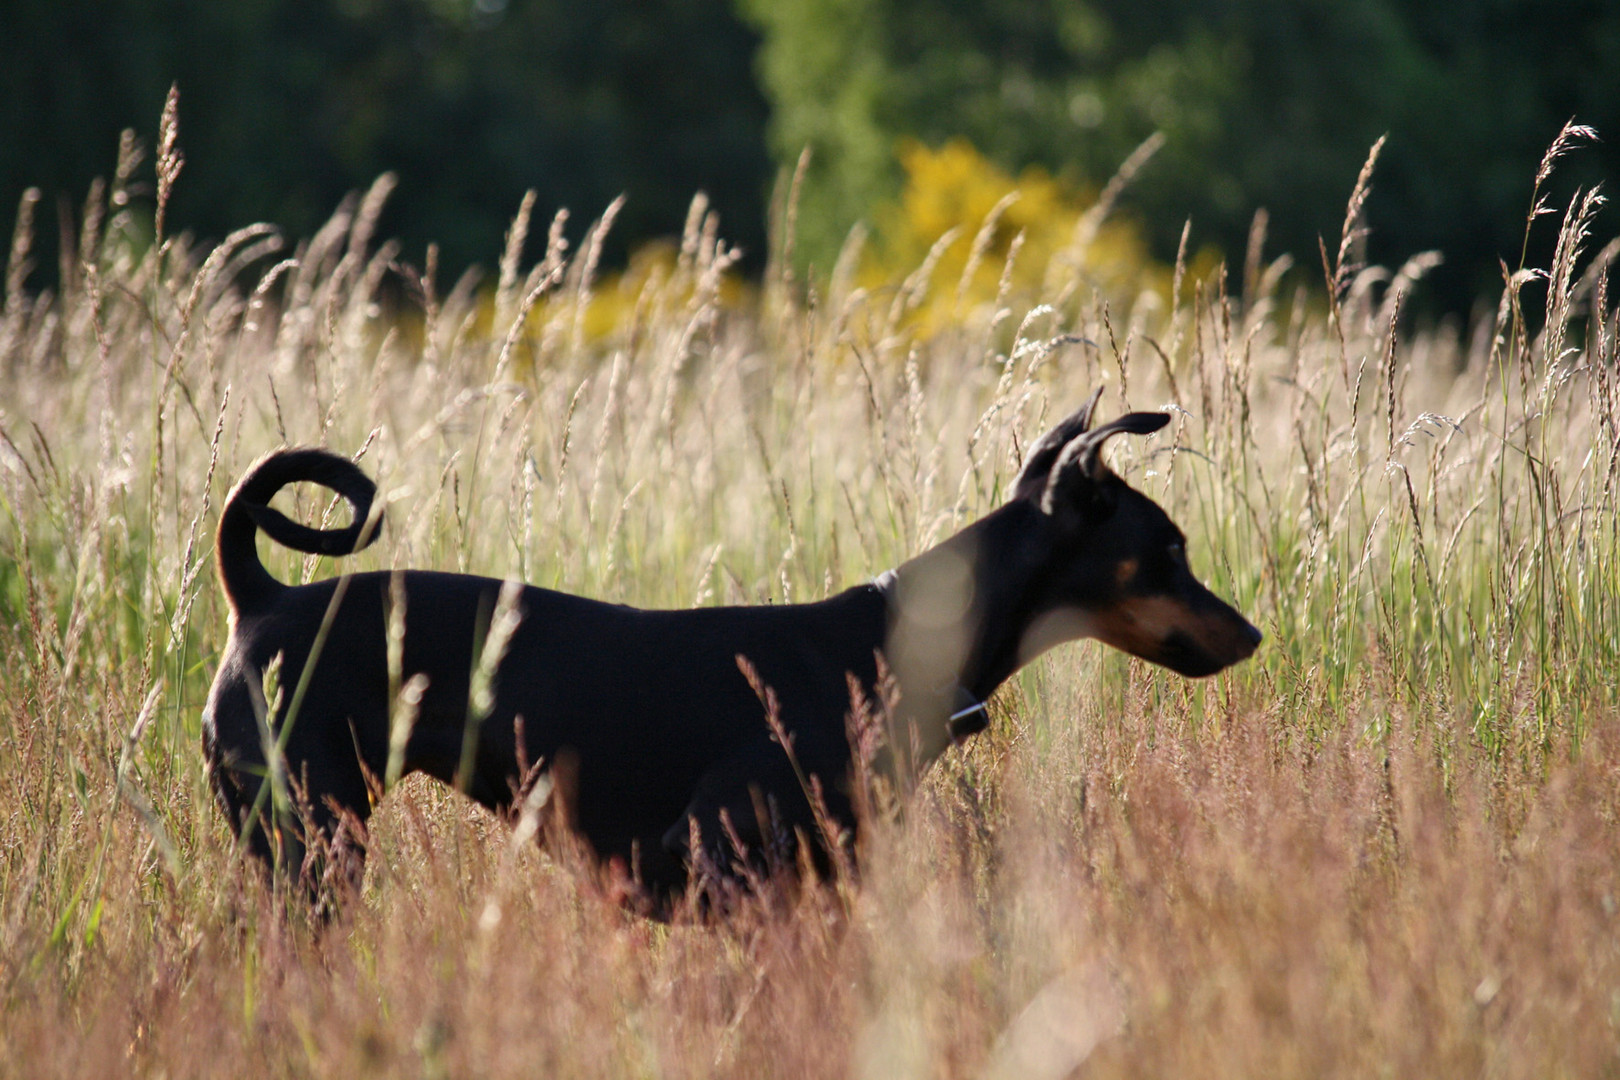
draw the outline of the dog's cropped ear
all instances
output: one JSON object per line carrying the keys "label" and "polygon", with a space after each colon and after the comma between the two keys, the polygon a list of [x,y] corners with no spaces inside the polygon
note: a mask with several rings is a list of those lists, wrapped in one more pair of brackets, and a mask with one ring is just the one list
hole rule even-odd
{"label": "dog's cropped ear", "polygon": [[1144,435],[1158,431],[1169,422],[1167,413],[1133,412],[1078,436],[1064,446],[1050,467],[1039,503],[1044,513],[1055,516],[1106,514],[1111,508],[1113,474],[1101,457],[1102,446],[1112,436],[1124,433]]}
{"label": "dog's cropped ear", "polygon": [[1049,475],[1055,462],[1066,446],[1089,429],[1095,408],[1104,390],[1099,386],[1081,407],[1050,430],[1031,447],[1014,488],[1013,499],[1026,499],[1039,504],[1047,486]]}

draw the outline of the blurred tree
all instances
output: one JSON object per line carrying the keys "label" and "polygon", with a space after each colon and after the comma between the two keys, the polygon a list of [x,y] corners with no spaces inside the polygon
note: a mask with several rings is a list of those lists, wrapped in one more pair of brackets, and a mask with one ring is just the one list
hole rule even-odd
{"label": "blurred tree", "polygon": [[[1595,1],[1467,0],[1440,6],[1413,0],[933,0],[739,0],[765,35],[760,71],[773,103],[772,147],[784,164],[811,145],[815,163],[801,206],[801,251],[826,266],[855,217],[900,188],[894,148],[903,135],[935,145],[963,135],[1010,171],[1040,164],[1072,179],[1100,183],[1152,131],[1165,133],[1165,147],[1134,185],[1130,199],[1164,257],[1170,257],[1188,215],[1198,236],[1241,253],[1255,208],[1270,210],[1270,251],[1287,250],[1314,266],[1319,234],[1335,241],[1350,188],[1373,140],[1391,135],[1369,209],[1374,259],[1398,261],[1423,248],[1440,247],[1449,261],[1427,293],[1440,305],[1460,307],[1498,279],[1497,256],[1516,264],[1534,170],[1541,153],[1571,115],[1620,138],[1620,7]],[[1620,171],[1620,158],[1611,142],[1562,172],[1565,187]]]}
{"label": "blurred tree", "polygon": [[181,144],[188,159],[171,207],[171,222],[216,237],[251,220],[268,220],[307,236],[345,194],[390,169],[402,178],[382,229],[405,240],[408,257],[418,261],[427,241],[438,241],[451,274],[470,261],[494,265],[509,221],[527,187],[538,189],[538,216],[568,205],[575,237],[621,191],[630,196],[612,239],[613,247],[679,231],[691,196],[704,189],[721,214],[727,237],[760,256],[764,245],[764,200],[772,171],[762,143],[767,111],[750,69],[756,38],[723,0],[603,0],[587,5],[545,0],[0,0],[0,220],[7,220],[27,185],[76,205],[94,176],[110,174],[121,128],[134,128],[151,144],[165,92],[176,81],[181,89]]}
{"label": "blurred tree", "polygon": [[1620,168],[1620,7],[1600,0],[1461,0],[1445,5],[1402,0],[602,0],[116,0],[0,0],[0,223],[8,222],[23,188],[37,184],[47,195],[40,262],[48,270],[53,198],[76,206],[93,176],[110,173],[120,129],[133,127],[151,142],[167,86],[179,82],[184,170],[170,221],[212,237],[259,218],[307,235],[345,193],[392,169],[402,178],[382,230],[406,240],[407,258],[440,241],[448,274],[471,260],[491,265],[524,189],[539,190],[538,214],[571,207],[574,237],[621,190],[630,196],[609,251],[678,230],[693,192],[708,191],[730,237],[760,259],[771,165],[763,143],[768,113],[754,70],[770,91],[770,151],[786,166],[809,144],[816,152],[800,215],[800,250],[825,270],[851,222],[898,197],[903,179],[896,151],[907,135],[936,148],[961,135],[1012,176],[1038,165],[1074,188],[1096,187],[1153,130],[1168,138],[1127,199],[1161,258],[1169,258],[1188,215],[1197,239],[1241,252],[1254,208],[1270,210],[1269,247],[1315,264],[1317,236],[1336,236],[1348,191],[1371,142],[1390,133],[1370,204],[1372,258],[1387,262],[1433,246],[1448,258],[1426,295],[1458,308],[1497,280],[1496,257],[1517,263],[1534,164],[1563,121],[1573,116],[1611,138],[1561,165],[1555,200]]}

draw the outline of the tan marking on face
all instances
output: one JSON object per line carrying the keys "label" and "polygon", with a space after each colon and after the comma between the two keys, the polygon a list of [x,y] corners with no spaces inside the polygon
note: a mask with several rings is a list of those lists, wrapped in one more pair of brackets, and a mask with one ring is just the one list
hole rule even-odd
{"label": "tan marking on face", "polygon": [[1100,640],[1119,649],[1151,660],[1163,642],[1175,629],[1185,631],[1191,620],[1191,613],[1182,605],[1162,596],[1130,598],[1098,614],[1094,621],[1093,634]]}
{"label": "tan marking on face", "polygon": [[1128,599],[1095,616],[1092,630],[1093,636],[1116,648],[1150,660],[1157,658],[1165,641],[1174,633],[1182,634],[1210,656],[1230,662],[1246,657],[1253,652],[1253,645],[1243,633],[1242,628],[1217,612],[1195,612],[1176,600],[1162,595]]}
{"label": "tan marking on face", "polygon": [[1124,587],[1135,578],[1139,569],[1139,562],[1135,559],[1125,559],[1117,565],[1115,573],[1117,586]]}

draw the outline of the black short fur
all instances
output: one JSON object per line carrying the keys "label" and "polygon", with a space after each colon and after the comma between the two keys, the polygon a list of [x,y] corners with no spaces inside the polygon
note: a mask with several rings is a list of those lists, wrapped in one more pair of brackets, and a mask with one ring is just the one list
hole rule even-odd
{"label": "black short fur", "polygon": [[[467,793],[492,809],[510,807],[521,761],[569,762],[568,821],[600,859],[619,859],[660,907],[687,884],[693,823],[713,864],[723,869],[735,859],[721,815],[755,851],[762,838],[759,807],[769,806],[784,834],[818,835],[799,772],[767,726],[763,706],[737,664],[745,656],[776,695],[799,769],[820,780],[828,809],[842,828],[856,827],[848,790],[850,677],[870,696],[882,653],[894,664],[904,722],[925,766],[951,742],[983,727],[982,711],[952,718],[962,701],[982,702],[1020,665],[1058,642],[1091,635],[1190,675],[1208,675],[1251,654],[1260,632],[1193,578],[1181,551],[1182,535],[1159,507],[1106,469],[1097,452],[1111,434],[1158,430],[1163,414],[1133,414],[1092,430],[1093,399],[1034,446],[1008,504],[881,578],[812,604],[645,611],[528,586],[520,591],[520,621],[497,673],[493,711],[480,727]],[[341,579],[287,587],[266,572],[254,548],[257,529],[299,551],[344,555],[372,542],[382,519],[371,511],[375,485],[351,462],[323,450],[275,451],[253,466],[225,503],[217,541],[218,570],[232,611],[231,634],[204,712],[205,749],[220,803],[260,856],[269,857],[268,814],[246,821],[264,799],[263,672],[279,654],[287,697],[297,683]],[[386,633],[389,572],[351,575],[290,730],[281,731],[288,773],[303,789],[314,827],[330,833],[341,810],[364,821],[371,807],[366,772],[381,777],[388,759],[390,709]],[[424,674],[428,683],[403,765],[451,782],[461,760],[475,647],[496,604],[500,580],[412,570],[402,575],[406,601],[402,675]],[[280,487],[305,480],[344,495],[355,515],[344,529],[318,530],[296,524],[266,505]],[[297,827],[285,823],[282,836],[301,851]],[[518,753],[513,718],[520,717],[526,746]],[[935,591],[957,588],[943,608]]]}

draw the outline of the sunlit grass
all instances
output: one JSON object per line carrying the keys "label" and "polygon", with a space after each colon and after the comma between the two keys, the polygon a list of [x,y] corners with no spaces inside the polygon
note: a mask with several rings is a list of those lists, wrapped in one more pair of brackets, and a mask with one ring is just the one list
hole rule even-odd
{"label": "sunlit grass", "polygon": [[[305,242],[247,229],[210,251],[143,233],[126,196],[135,167],[128,147],[116,181],[93,194],[59,293],[24,289],[34,225],[21,215],[0,323],[0,712],[0,1057],[35,1075],[1019,1075],[1279,1075],[1592,1075],[1616,1068],[1617,705],[1620,635],[1615,309],[1577,201],[1550,264],[1546,311],[1522,312],[1516,276],[1495,320],[1459,331],[1411,329],[1398,300],[1423,271],[1356,267],[1359,194],[1324,286],[1302,287],[1257,244],[1231,273],[1174,272],[1170,304],[1029,277],[994,304],[954,304],[955,279],[933,282],[959,315],[944,328],[903,316],[902,283],[874,288],[849,275],[811,290],[776,260],[756,293],[729,285],[730,250],[701,202],[678,249],[604,285],[592,246],[529,239],[524,206],[490,293],[440,282],[374,235],[387,180]],[[991,730],[940,762],[902,820],[870,822],[860,885],[778,898],[722,927],[648,925],[611,905],[568,845],[535,848],[452,792],[413,778],[378,809],[364,894],[322,930],[243,870],[202,776],[198,711],[227,631],[210,549],[222,495],[251,460],[284,440],[357,453],[390,502],[387,533],[352,565],[474,571],[646,606],[805,601],[864,580],[997,505],[1031,440],[1103,383],[1103,411],[1168,407],[1175,420],[1161,435],[1116,449],[1115,464],[1185,527],[1197,571],[1267,632],[1255,659],[1197,684],[1088,645],[1058,649],[998,693]],[[291,582],[334,569],[266,546],[271,571]],[[331,510],[305,492],[288,507],[311,519]]]}

